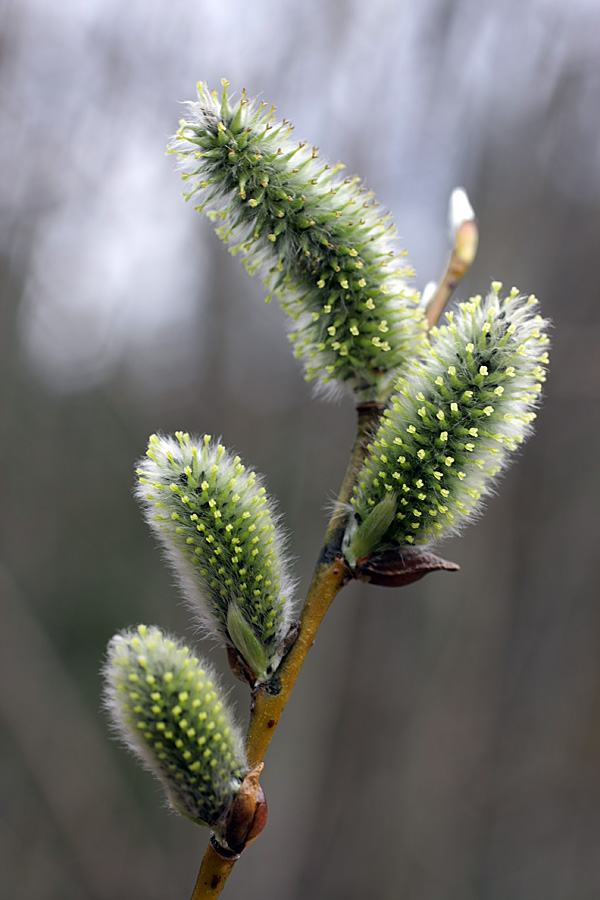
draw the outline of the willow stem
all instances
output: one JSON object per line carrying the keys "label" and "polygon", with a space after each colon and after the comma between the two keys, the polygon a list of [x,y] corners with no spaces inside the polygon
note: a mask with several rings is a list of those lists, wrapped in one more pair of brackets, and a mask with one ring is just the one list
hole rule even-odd
{"label": "willow stem", "polygon": [[452,251],[446,270],[437,288],[426,309],[426,319],[429,328],[434,327],[458,284],[470,269],[476,255],[478,243],[478,230],[476,220],[472,219],[462,223],[455,234],[455,246]]}
{"label": "willow stem", "polygon": [[383,407],[378,404],[365,404],[358,407],[358,430],[346,473],[324,540],[301,616],[299,633],[294,644],[282,663],[273,682],[259,685],[254,691],[254,699],[246,741],[246,747],[249,764],[253,766],[262,761],[285,706],[323,618],[332,601],[339,591],[351,578],[351,574],[341,555],[341,545],[347,517],[347,508],[358,473],[361,468],[374,426],[379,420]]}
{"label": "willow stem", "polygon": [[[358,419],[357,434],[343,483],[332,515],[329,522],[300,620],[298,636],[270,683],[258,685],[254,690],[250,721],[246,739],[246,748],[249,765],[253,767],[262,760],[323,618],[333,599],[352,576],[341,554],[341,547],[347,516],[347,508],[373,432],[383,411],[383,405],[374,403],[357,406]],[[211,841],[204,856],[191,900],[212,900],[220,894],[226,880],[239,856],[228,858],[222,857]]]}
{"label": "willow stem", "polygon": [[191,900],[210,900],[219,896],[229,875],[240,855],[234,855],[230,857],[225,857],[220,853],[211,839],[204,855]]}

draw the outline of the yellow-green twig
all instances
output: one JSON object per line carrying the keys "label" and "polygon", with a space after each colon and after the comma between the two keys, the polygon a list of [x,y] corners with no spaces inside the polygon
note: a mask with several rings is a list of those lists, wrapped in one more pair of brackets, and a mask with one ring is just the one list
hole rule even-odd
{"label": "yellow-green twig", "polygon": [[223,856],[217,849],[211,839],[204,855],[191,900],[213,900],[219,896],[232,869],[240,855],[235,855],[228,857]]}
{"label": "yellow-green twig", "polygon": [[[300,620],[300,628],[295,642],[279,668],[272,682],[260,685],[255,689],[246,743],[249,765],[253,766],[262,761],[285,706],[323,618],[333,599],[351,576],[341,554],[341,542],[344,534],[348,503],[359,471],[362,465],[371,435],[379,420],[383,407],[378,404],[365,404],[358,407],[358,431],[344,480],[324,540]],[[211,842],[205,854],[191,900],[212,900],[218,896],[238,857],[222,858]]]}
{"label": "yellow-green twig", "polygon": [[478,230],[475,218],[464,221],[458,228],[455,235],[455,245],[453,249],[445,272],[427,307],[426,317],[429,328],[433,327],[439,319],[455,288],[469,270],[475,258],[478,244]]}

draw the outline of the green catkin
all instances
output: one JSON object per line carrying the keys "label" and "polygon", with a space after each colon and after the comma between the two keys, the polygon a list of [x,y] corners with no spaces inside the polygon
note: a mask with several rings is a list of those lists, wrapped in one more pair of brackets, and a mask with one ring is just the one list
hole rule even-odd
{"label": "green catkin", "polygon": [[290,624],[292,584],[284,557],[284,538],[265,490],[255,472],[245,467],[240,459],[208,435],[194,439],[182,432],[176,432],[174,437],[151,435],[146,457],[138,463],[136,494],[149,524],[164,546],[189,602],[208,632],[235,646],[259,681],[268,680],[281,658],[282,644]]}
{"label": "green catkin", "polygon": [[307,380],[316,379],[329,390],[344,387],[354,392],[358,403],[387,397],[390,385],[400,366],[417,352],[425,336],[424,314],[418,303],[418,293],[408,287],[405,280],[414,273],[394,244],[394,228],[375,200],[356,178],[339,178],[340,163],[333,167],[320,161],[317,149],[290,141],[292,125],[274,120],[274,108],[248,100],[245,93],[235,101],[228,96],[225,80],[221,97],[198,83],[199,101],[189,103],[189,120],[183,120],[171,146],[180,158],[191,187],[185,198],[200,198],[200,206],[219,226],[217,232],[242,259],[250,273],[260,270],[271,293],[277,293],[285,310],[296,323],[291,337],[297,356],[303,359]]}
{"label": "green catkin", "polygon": [[125,744],[162,783],[170,803],[176,811],[197,823],[211,827],[222,837],[230,807],[248,769],[241,733],[232,718],[210,667],[202,662],[182,643],[169,637],[157,628],[141,625],[134,629],[117,634],[110,642],[104,672],[105,685],[104,694],[105,704],[116,731]]}
{"label": "green catkin", "polygon": [[515,287],[504,300],[498,295],[502,284],[495,282],[486,300],[476,297],[446,315],[446,324],[432,330],[430,351],[405,370],[368,452],[351,501],[355,511],[346,530],[346,546],[352,546],[353,537],[373,509],[389,494],[394,496],[398,513],[371,551],[390,544],[425,544],[453,533],[480,509],[482,499],[490,490],[494,476],[507,465],[512,453],[530,432],[548,363],[546,323],[539,314],[536,297],[522,298]]}

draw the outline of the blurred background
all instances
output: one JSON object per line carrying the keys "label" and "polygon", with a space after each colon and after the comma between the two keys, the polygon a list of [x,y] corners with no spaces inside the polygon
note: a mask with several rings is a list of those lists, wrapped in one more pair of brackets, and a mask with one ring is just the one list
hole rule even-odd
{"label": "blurred background", "polygon": [[[24,900],[183,900],[190,895],[208,834],[165,810],[158,787],[106,733],[98,673],[107,640],[117,629],[144,620],[196,640],[189,617],[131,496],[133,468],[152,430],[214,433],[265,474],[291,532],[301,596],[307,587],[330,504],[343,476],[355,426],[352,403],[314,401],[287,343],[285,319],[188,204],[165,145],[199,79],[262,95],[296,124],[296,134],[360,175],[392,212],[421,287],[442,272],[448,248],[445,208],[453,186],[465,185],[480,219],[480,254],[459,295],[485,292],[492,278],[537,294],[554,324],[551,374],[536,434],[504,479],[481,522],[441,549],[463,566],[459,574],[439,573],[403,590],[352,585],[335,601],[269,751],[263,782],[270,806],[270,825],[234,871],[224,895],[232,900],[355,900],[596,900],[600,895],[600,473],[598,462],[600,375],[600,3],[596,0],[328,0],[195,0],[4,0],[0,5],[0,462],[2,501],[0,511],[0,897]],[[203,645],[217,662],[244,718],[248,696],[227,670],[223,654]]]}

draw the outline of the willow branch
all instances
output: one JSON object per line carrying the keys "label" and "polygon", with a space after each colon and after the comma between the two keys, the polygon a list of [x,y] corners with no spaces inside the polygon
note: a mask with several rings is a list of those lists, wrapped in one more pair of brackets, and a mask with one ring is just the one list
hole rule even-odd
{"label": "willow branch", "polygon": [[211,840],[204,855],[191,900],[212,900],[220,895],[225,883],[239,856],[235,855],[227,857],[222,855]]}
{"label": "willow branch", "polygon": [[373,429],[379,420],[383,407],[378,404],[366,404],[358,407],[358,431],[345,477],[324,540],[301,616],[298,637],[280,667],[273,682],[259,685],[255,690],[250,722],[246,742],[247,755],[251,767],[263,759],[266,751],[308,652],[313,643],[318,629],[333,599],[350,578],[351,574],[341,555],[341,546],[347,515],[347,508],[358,473],[361,468]]}
{"label": "willow branch", "polygon": [[[380,418],[383,408],[381,404],[365,404],[357,407],[358,419],[357,435],[351,454],[345,477],[329,523],[302,613],[298,635],[294,644],[280,666],[274,680],[255,688],[246,744],[248,760],[251,767],[262,761],[321,622],[333,599],[352,576],[340,553],[347,515],[347,508],[357,476],[362,466],[372,433]],[[211,840],[204,856],[191,900],[214,900],[220,893],[239,856],[226,857],[222,855]]]}
{"label": "willow branch", "polygon": [[426,317],[430,329],[436,324],[456,287],[469,270],[475,258],[478,244],[478,228],[474,218],[462,222],[456,230],[455,235],[455,245],[453,249],[445,272],[427,307]]}

